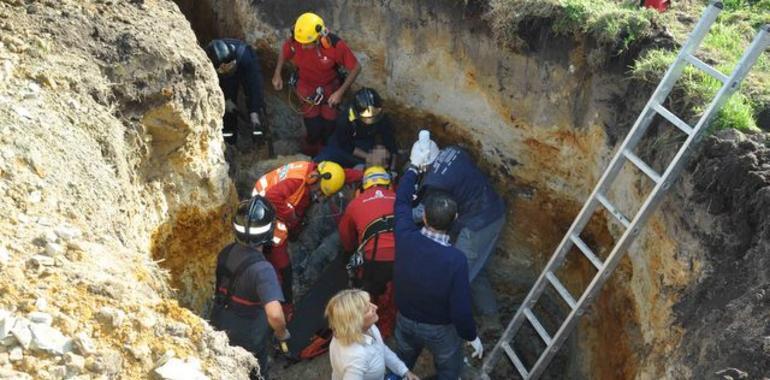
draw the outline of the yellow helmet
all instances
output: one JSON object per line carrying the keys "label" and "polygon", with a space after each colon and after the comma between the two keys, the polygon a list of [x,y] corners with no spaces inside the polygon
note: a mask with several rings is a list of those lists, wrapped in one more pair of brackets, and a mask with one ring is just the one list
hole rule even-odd
{"label": "yellow helmet", "polygon": [[330,161],[323,161],[318,164],[317,169],[320,176],[320,184],[321,192],[326,196],[330,196],[338,192],[343,186],[345,182],[345,173],[343,168],[337,163]]}
{"label": "yellow helmet", "polygon": [[362,186],[364,190],[376,185],[389,186],[391,182],[390,176],[388,172],[381,166],[371,166],[365,170],[363,180],[363,184]]}
{"label": "yellow helmet", "polygon": [[296,21],[294,27],[294,39],[301,44],[309,44],[315,42],[326,29],[323,21],[320,16],[313,13],[308,12],[301,15]]}

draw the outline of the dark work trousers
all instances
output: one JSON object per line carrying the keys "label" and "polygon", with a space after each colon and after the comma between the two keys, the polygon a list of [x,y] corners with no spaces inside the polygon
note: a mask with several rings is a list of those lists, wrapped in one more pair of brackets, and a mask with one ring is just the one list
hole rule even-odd
{"label": "dark work trousers", "polygon": [[306,130],[306,137],[304,153],[310,156],[316,156],[320,151],[322,146],[326,144],[329,138],[335,130],[335,124],[334,120],[327,120],[320,116],[317,116],[312,118],[304,118],[304,123]]}
{"label": "dark work trousers", "polygon": [[[259,362],[260,372],[263,378],[268,379],[268,349],[270,329],[264,309],[260,309],[255,317],[245,317],[237,315],[234,312],[219,305],[214,305],[211,314],[211,324],[217,329],[225,332],[230,340],[230,344],[242,347],[253,354]],[[251,378],[256,379],[256,374],[252,374]]]}
{"label": "dark work trousers", "polygon": [[385,292],[387,283],[391,281],[393,277],[393,262],[385,262],[376,261],[372,262],[368,262],[363,265],[363,273],[361,279],[361,289],[367,291],[370,295],[373,301],[375,300]]}
{"label": "dark work trousers", "polygon": [[236,112],[226,112],[223,118],[223,135],[225,143],[232,145],[236,144],[238,136],[238,117]]}

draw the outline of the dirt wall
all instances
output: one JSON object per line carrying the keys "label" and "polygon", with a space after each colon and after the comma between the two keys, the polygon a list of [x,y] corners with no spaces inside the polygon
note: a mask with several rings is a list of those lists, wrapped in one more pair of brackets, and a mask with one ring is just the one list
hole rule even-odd
{"label": "dirt wall", "polygon": [[[62,378],[72,376],[111,378],[146,378],[172,357],[200,364],[200,371],[189,372],[216,378],[245,378],[256,361],[243,350],[228,347],[224,333],[216,333],[191,311],[179,306],[177,296],[187,304],[200,304],[200,299],[185,300],[185,288],[172,264],[186,258],[201,258],[206,265],[230,236],[219,229],[200,234],[213,219],[224,217],[231,205],[233,188],[227,174],[220,128],[224,106],[214,72],[184,17],[171,1],[69,1],[39,2],[1,1],[0,6],[0,118],[0,270],[0,317],[8,328],[9,318],[47,318],[31,312],[49,314],[51,326],[66,338],[66,354],[34,348],[58,334],[34,336],[31,348],[25,338],[26,324],[15,323],[20,332],[12,339],[4,328],[0,349],[0,373],[13,378]],[[153,256],[153,242],[162,254]],[[37,325],[32,331],[50,331]]]}

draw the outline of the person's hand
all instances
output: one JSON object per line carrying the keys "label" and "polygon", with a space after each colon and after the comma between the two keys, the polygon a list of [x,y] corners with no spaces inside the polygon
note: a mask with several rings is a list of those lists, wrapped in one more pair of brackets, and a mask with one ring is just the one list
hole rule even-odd
{"label": "person's hand", "polygon": [[466,343],[473,349],[471,356],[471,357],[481,359],[483,356],[484,351],[482,343],[479,337],[477,336],[475,340]]}
{"label": "person's hand", "polygon": [[275,335],[274,333],[276,341],[276,348],[284,354],[288,354],[289,350],[287,342],[291,337],[291,335],[288,329],[284,329],[284,333],[283,334],[279,336],[279,335],[276,331]]}
{"label": "person's hand", "polygon": [[288,329],[284,329],[283,334],[281,334],[279,335],[276,331],[276,337],[280,342],[284,342],[289,340],[291,337],[291,335]]}
{"label": "person's hand", "polygon": [[259,115],[257,112],[252,112],[248,115],[250,116],[250,121],[252,125],[252,127],[257,127],[261,126],[261,123]]}
{"label": "person's hand", "polygon": [[403,379],[408,380],[420,380],[420,378],[412,372],[411,371],[407,371],[405,375],[404,374]]}
{"label": "person's hand", "polygon": [[277,73],[273,76],[272,81],[272,83],[274,87],[274,89],[278,91],[282,90],[283,86],[283,81],[280,74],[278,73]]}
{"label": "person's hand", "polygon": [[227,113],[237,112],[237,106],[234,101],[230,99],[226,99],[225,106],[226,110],[226,114]]}
{"label": "person's hand", "polygon": [[334,92],[329,96],[328,101],[329,106],[334,107],[335,107],[341,103],[343,95],[342,91],[338,90]]}

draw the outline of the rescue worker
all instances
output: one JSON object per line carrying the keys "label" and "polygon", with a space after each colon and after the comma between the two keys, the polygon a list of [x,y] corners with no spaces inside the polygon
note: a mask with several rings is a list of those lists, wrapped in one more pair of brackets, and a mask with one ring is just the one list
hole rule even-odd
{"label": "rescue worker", "polygon": [[420,151],[425,152],[424,161],[417,164],[422,166],[425,173],[422,179],[421,192],[427,196],[433,191],[443,191],[449,193],[457,202],[459,208],[458,217],[449,234],[455,238],[454,247],[462,251],[468,260],[469,276],[474,307],[479,315],[483,332],[497,333],[502,328],[499,318],[496,297],[486,273],[486,267],[497,243],[500,233],[505,222],[505,205],[502,199],[494,190],[468,153],[456,146],[451,146],[439,151],[438,147],[429,137],[429,132],[424,130],[420,132],[420,140],[413,145],[412,151],[413,155]]}
{"label": "rescue worker", "polygon": [[271,203],[275,210],[277,219],[271,243],[266,257],[275,268],[285,296],[287,305],[287,311],[291,309],[292,299],[292,279],[293,275],[290,257],[288,253],[288,236],[297,236],[301,229],[301,224],[306,211],[311,203],[311,199],[320,199],[321,196],[330,197],[342,189],[345,183],[353,183],[361,180],[361,170],[344,169],[337,163],[326,161],[317,164],[311,161],[299,161],[286,164],[264,175],[256,181],[252,194],[263,196]]}
{"label": "rescue worker", "polygon": [[367,291],[378,308],[380,317],[378,325],[384,337],[389,337],[392,332],[395,316],[395,306],[393,302],[392,291],[393,262],[395,258],[394,219],[393,210],[395,199],[395,193],[391,188],[391,179],[387,171],[382,166],[373,166],[366,169],[363,176],[362,191],[348,205],[338,225],[341,244],[345,252],[352,252],[350,263],[348,267],[355,286]]}
{"label": "rescue worker", "polygon": [[398,312],[395,332],[396,352],[409,368],[413,367],[423,348],[427,348],[432,354],[438,380],[458,379],[464,363],[462,341],[466,341],[473,349],[472,357],[482,358],[483,346],[478,336],[472,314],[467,261],[463,253],[449,244],[448,231],[457,216],[457,203],[445,192],[434,192],[425,199],[424,227],[420,229],[412,219],[412,202],[419,168],[411,164],[400,183],[395,204],[395,226],[396,252],[393,281]]}
{"label": "rescue worker", "polygon": [[278,340],[283,343],[290,338],[281,304],[284,299],[274,268],[266,260],[263,254],[263,247],[272,240],[275,223],[275,213],[272,206],[263,197],[257,196],[240,203],[232,221],[236,241],[223,249],[217,257],[215,299],[211,314],[211,322],[214,327],[227,333],[231,343],[250,351],[259,361],[261,377],[267,378],[268,361],[267,359],[269,335],[271,328]]}
{"label": "rescue worker", "polygon": [[[328,160],[338,162],[344,167],[353,167],[360,164],[375,165],[383,165],[393,173],[396,169],[397,146],[391,121],[384,111],[382,101],[379,94],[375,90],[365,87],[356,92],[353,100],[343,108],[347,112],[341,112],[336,121],[336,128],[327,145],[314,160],[318,162]],[[384,149],[387,153],[383,160],[375,156],[379,149]]]}
{"label": "rescue worker", "polygon": [[240,40],[227,38],[213,40],[206,48],[207,55],[213,64],[218,74],[220,87],[225,97],[226,111],[223,120],[223,136],[227,144],[236,144],[238,135],[237,125],[240,114],[237,106],[239,86],[242,86],[246,99],[246,105],[249,117],[248,122],[251,127],[252,139],[262,136],[261,124],[266,116],[266,112],[263,91],[263,80],[258,58],[252,47]]}
{"label": "rescue worker", "polygon": [[[298,78],[295,91],[303,102],[302,112],[307,133],[303,152],[311,157],[317,155],[321,148],[333,131],[337,114],[336,107],[342,102],[343,96],[355,80],[361,70],[358,60],[344,41],[327,29],[321,17],[313,13],[304,13],[295,22],[292,37],[283,43],[272,80],[275,90],[280,90],[284,87],[281,72],[285,62],[289,59],[297,69]],[[348,73],[343,82],[338,70],[343,67]]]}

